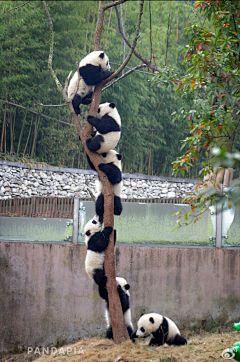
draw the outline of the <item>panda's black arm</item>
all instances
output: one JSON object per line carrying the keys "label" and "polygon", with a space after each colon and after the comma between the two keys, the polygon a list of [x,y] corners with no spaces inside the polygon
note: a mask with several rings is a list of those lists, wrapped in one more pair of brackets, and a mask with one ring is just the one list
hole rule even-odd
{"label": "panda's black arm", "polygon": [[104,115],[101,119],[89,115],[87,118],[87,120],[90,124],[96,128],[98,132],[102,134],[106,134],[110,132],[119,132],[121,131],[121,127],[118,124],[113,118],[108,115]]}
{"label": "panda's black arm", "polygon": [[109,241],[109,236],[113,229],[111,226],[107,226],[102,232],[98,232],[93,235],[88,242],[88,250],[89,250],[96,252],[100,252],[98,253],[105,251],[106,247],[107,248]]}
{"label": "panda's black arm", "polygon": [[95,66],[91,64],[86,64],[88,65],[79,68],[80,74],[84,80],[87,85],[97,85],[114,73],[108,70],[106,70],[102,71],[101,66]]}
{"label": "panda's black arm", "polygon": [[120,286],[118,286],[118,291],[122,307],[123,314],[124,313],[129,309],[129,296],[124,292]]}
{"label": "panda's black arm", "polygon": [[104,164],[106,163],[102,163],[98,165],[99,169],[104,172],[107,176],[111,184],[114,185],[120,182],[121,182],[122,178],[122,174],[118,167],[112,163]]}

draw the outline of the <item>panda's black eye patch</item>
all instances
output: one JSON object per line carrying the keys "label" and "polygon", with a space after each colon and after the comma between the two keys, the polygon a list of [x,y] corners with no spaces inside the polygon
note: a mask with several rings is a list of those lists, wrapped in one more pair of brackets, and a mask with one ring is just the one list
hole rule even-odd
{"label": "panda's black eye patch", "polygon": [[100,113],[100,108],[98,108],[98,113]]}
{"label": "panda's black eye patch", "polygon": [[97,224],[97,221],[93,220],[92,222],[93,224]]}
{"label": "panda's black eye patch", "polygon": [[106,64],[107,66],[108,64],[108,60]]}
{"label": "panda's black eye patch", "polygon": [[142,326],[140,330],[142,331],[140,332],[143,332],[144,334],[145,330]]}

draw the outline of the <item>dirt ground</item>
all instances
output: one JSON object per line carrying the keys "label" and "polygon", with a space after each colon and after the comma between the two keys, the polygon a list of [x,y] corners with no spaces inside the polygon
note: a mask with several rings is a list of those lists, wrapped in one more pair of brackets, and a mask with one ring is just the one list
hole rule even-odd
{"label": "dirt ground", "polygon": [[[82,340],[74,344],[58,348],[53,354],[47,355],[45,351],[41,357],[38,352],[42,353],[42,349],[32,351],[36,353],[29,354],[25,353],[19,354],[9,354],[0,356],[0,361],[5,362],[22,362],[35,360],[38,362],[56,362],[60,361],[79,362],[150,362],[205,362],[214,361],[223,362],[228,360],[222,357],[222,352],[226,349],[231,347],[235,341],[240,340],[240,333],[233,331],[226,333],[208,333],[204,332],[199,335],[188,337],[188,345],[179,347],[168,346],[166,345],[159,347],[148,347],[148,343],[149,339],[141,340],[139,338],[135,344],[129,341],[120,345],[116,345],[111,341],[105,339],[95,338]],[[48,352],[52,353],[50,347]]]}

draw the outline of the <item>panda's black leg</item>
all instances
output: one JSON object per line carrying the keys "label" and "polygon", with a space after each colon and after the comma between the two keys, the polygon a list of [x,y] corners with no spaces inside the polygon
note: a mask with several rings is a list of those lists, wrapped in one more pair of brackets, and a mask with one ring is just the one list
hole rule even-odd
{"label": "panda's black leg", "polygon": [[106,288],[104,287],[106,287],[107,277],[105,275],[104,270],[100,269],[95,269],[94,274],[94,276],[93,277],[95,282],[98,286]]}
{"label": "panda's black leg", "polygon": [[116,196],[114,196],[114,214],[117,215],[121,215],[122,211],[122,205],[120,197]]}
{"label": "panda's black leg", "polygon": [[77,94],[76,94],[73,99],[72,102],[73,107],[76,114],[80,114],[80,105],[82,101],[82,98]]}
{"label": "panda's black leg", "polygon": [[149,346],[158,345],[159,346],[163,344],[159,344],[154,337],[152,337],[149,343]]}
{"label": "panda's black leg", "polygon": [[99,293],[100,297],[106,301],[107,303],[108,301],[108,293],[106,288],[104,287],[100,287],[99,285]]}
{"label": "panda's black leg", "polygon": [[132,326],[127,326],[127,328],[130,339],[132,339],[133,331],[134,330],[130,327]]}
{"label": "panda's black leg", "polygon": [[93,152],[97,152],[101,147],[101,145],[104,141],[104,140],[103,136],[99,135],[96,136],[92,138],[88,138],[86,141],[86,144],[89,150]]}
{"label": "panda's black leg", "polygon": [[171,343],[168,344],[179,345],[185,345],[187,344],[187,340],[183,337],[182,336],[177,334],[171,342]]}
{"label": "panda's black leg", "polygon": [[88,94],[83,98],[81,103],[85,105],[89,105],[92,101],[93,92],[91,92]]}
{"label": "panda's black leg", "polygon": [[112,326],[109,326],[106,332],[106,338],[109,339],[113,339]]}
{"label": "panda's black leg", "polygon": [[104,172],[107,176],[111,184],[115,185],[116,184],[122,181],[122,176],[121,172],[117,166],[110,164],[108,164],[102,163],[98,165],[99,169]]}
{"label": "panda's black leg", "polygon": [[99,221],[101,222],[103,221],[104,209],[104,196],[102,192],[98,197],[95,204],[95,209],[96,213],[99,217]]}

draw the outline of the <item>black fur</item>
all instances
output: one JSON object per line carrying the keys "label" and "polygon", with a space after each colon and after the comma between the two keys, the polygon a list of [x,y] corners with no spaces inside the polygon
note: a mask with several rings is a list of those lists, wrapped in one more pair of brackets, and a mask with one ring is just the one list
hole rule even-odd
{"label": "black fur", "polygon": [[167,320],[164,316],[163,318],[163,322],[162,323],[156,331],[152,333],[152,338],[150,341],[149,346],[152,345],[156,345],[160,346],[166,343],[170,345],[183,345],[187,344],[187,340],[185,338],[178,334],[173,338],[172,339],[168,339],[169,328]]}
{"label": "black fur", "polygon": [[[102,222],[104,213],[104,196],[102,192],[98,197],[95,203],[95,211],[96,213],[99,217],[99,221]],[[114,196],[114,215],[118,215],[117,216],[121,215],[122,211],[122,207],[121,198],[117,196]]]}
{"label": "black fur", "polygon": [[93,126],[97,129],[98,132],[102,134],[106,134],[110,132],[120,132],[121,130],[121,128],[115,120],[107,114],[106,114],[100,119],[98,118],[90,115],[87,117],[87,121]]}
{"label": "black fur", "polygon": [[90,64],[86,64],[88,65],[79,68],[80,74],[84,80],[87,85],[97,85],[114,73],[108,70],[106,70],[102,71],[101,65],[97,66],[92,65]]}
{"label": "black fur", "polygon": [[108,179],[112,185],[114,185],[120,183],[122,180],[122,174],[119,168],[112,162],[106,164],[104,163],[99,164],[98,168],[102,171],[107,175]]}
{"label": "black fur", "polygon": [[[111,226],[106,226],[102,232],[98,232],[93,235],[89,240],[87,249],[97,253],[99,253],[103,252],[107,248],[109,241],[109,237],[113,229]],[[105,275],[104,268],[102,269],[95,269],[93,272],[93,277],[96,284],[102,287],[106,286],[107,277]]]}
{"label": "black fur", "polygon": [[[122,308],[123,314],[130,308],[129,301],[129,296],[124,292],[120,286],[118,286],[118,291],[121,304]],[[109,303],[107,289],[105,288],[99,287],[99,295],[106,301],[107,305],[107,309],[109,312]],[[112,326],[110,325],[107,330],[106,333],[106,338],[109,339],[113,339]],[[129,326],[127,326],[128,334],[129,332],[129,337],[132,338],[133,332],[132,328]]]}
{"label": "black fur", "polygon": [[163,321],[162,323],[156,331],[152,333],[153,336],[151,340],[150,341],[149,346],[152,345],[156,345],[160,346],[164,344],[166,342],[168,335],[168,323],[165,317],[163,317]]}
{"label": "black fur", "polygon": [[77,94],[76,94],[73,99],[72,102],[73,107],[76,114],[80,114],[80,105],[82,102],[83,98],[81,97]]}
{"label": "black fur", "polygon": [[93,92],[91,92],[88,94],[83,98],[81,103],[85,105],[89,105],[92,101]]}
{"label": "black fur", "polygon": [[[96,171],[96,170],[88,155],[86,152],[86,155],[88,164],[92,170]],[[100,220],[99,220],[100,222],[102,221]]]}
{"label": "black fur", "polygon": [[95,152],[101,148],[101,143],[105,142],[104,141],[104,139],[102,135],[98,135],[93,138],[89,138],[86,140],[86,144],[89,150],[93,152]]}

